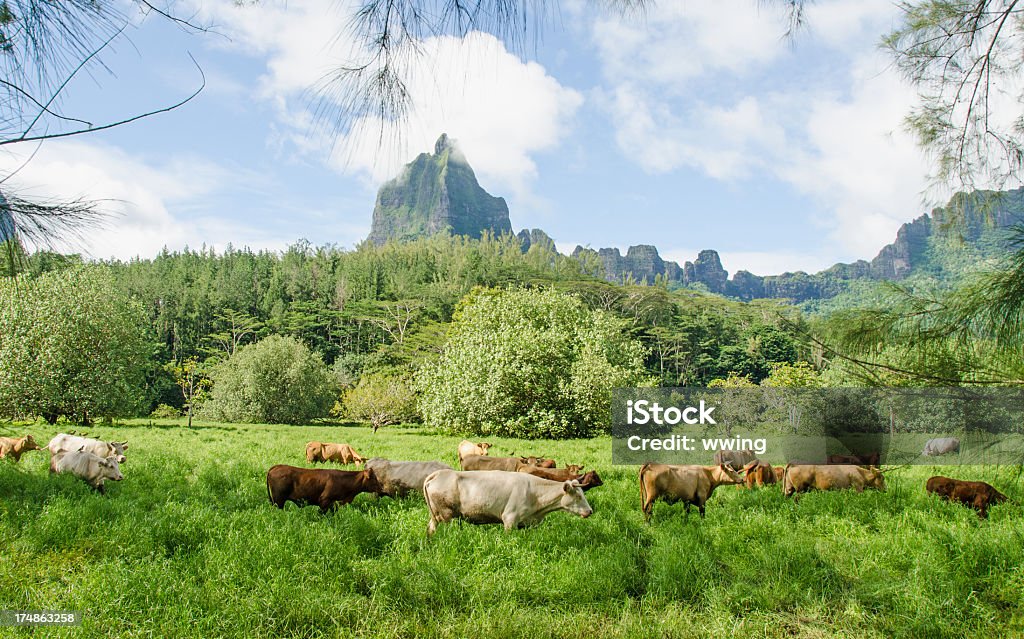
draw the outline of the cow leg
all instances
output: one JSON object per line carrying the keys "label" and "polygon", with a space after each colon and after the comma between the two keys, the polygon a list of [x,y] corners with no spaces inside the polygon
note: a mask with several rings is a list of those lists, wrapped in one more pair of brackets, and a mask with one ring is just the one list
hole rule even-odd
{"label": "cow leg", "polygon": [[95,487],[98,492],[102,495],[105,495],[105,487],[103,483],[101,483],[95,486]]}
{"label": "cow leg", "polygon": [[701,518],[703,519],[705,516],[705,507],[704,503],[699,503],[698,506],[698,510]]}

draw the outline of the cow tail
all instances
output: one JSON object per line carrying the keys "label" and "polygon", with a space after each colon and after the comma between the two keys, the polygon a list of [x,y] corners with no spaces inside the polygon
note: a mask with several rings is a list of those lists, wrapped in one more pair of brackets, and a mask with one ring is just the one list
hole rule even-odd
{"label": "cow tail", "polygon": [[647,500],[647,492],[644,477],[646,471],[650,465],[649,463],[644,463],[641,467],[638,474],[640,487],[641,501],[641,508],[642,512]]}
{"label": "cow tail", "polygon": [[268,472],[266,481],[268,498],[272,504],[276,505],[272,492],[271,488],[270,477],[270,473]]}
{"label": "cow tail", "polygon": [[788,481],[788,477],[792,464],[787,462],[786,466],[784,467],[784,471],[782,481],[782,491],[784,496],[786,496],[786,489]]}

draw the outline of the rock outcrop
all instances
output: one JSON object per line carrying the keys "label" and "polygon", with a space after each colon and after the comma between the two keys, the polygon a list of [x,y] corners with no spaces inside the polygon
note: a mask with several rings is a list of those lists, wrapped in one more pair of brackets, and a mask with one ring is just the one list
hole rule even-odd
{"label": "rock outcrop", "polygon": [[433,154],[422,153],[411,163],[405,166],[401,175],[383,185],[377,195],[369,239],[379,246],[391,240],[403,241],[444,232],[478,238],[485,232],[501,235],[512,231],[507,204],[503,198],[491,196],[480,186],[472,169],[461,152],[445,133],[436,142]]}

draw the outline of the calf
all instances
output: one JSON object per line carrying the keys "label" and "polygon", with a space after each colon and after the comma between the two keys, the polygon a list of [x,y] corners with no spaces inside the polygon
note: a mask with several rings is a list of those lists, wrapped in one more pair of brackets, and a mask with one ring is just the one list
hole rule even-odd
{"label": "calf", "polygon": [[959,452],[960,448],[960,440],[956,438],[935,438],[927,441],[923,451],[923,456],[936,456],[950,453]]}
{"label": "calf", "polygon": [[29,451],[41,449],[31,435],[26,435],[20,438],[14,438],[0,437],[0,459],[10,456],[15,462],[19,462],[22,454]]}
{"label": "calf", "polygon": [[884,492],[886,489],[883,474],[877,469],[851,465],[796,465],[790,464],[785,467],[783,490],[787,497],[795,494],[812,490],[834,490],[853,489],[860,493],[867,487]]}
{"label": "calf", "polygon": [[521,465],[517,468],[517,472],[530,474],[535,476],[554,481],[566,481],[577,480],[582,490],[586,491],[592,488],[603,485],[602,481],[596,472],[592,470],[584,474],[576,472],[572,472],[570,468],[581,468],[575,465],[564,469],[546,469],[533,466]]}
{"label": "calf", "polygon": [[70,473],[85,481],[100,493],[105,494],[104,480],[122,481],[123,477],[116,456],[101,457],[85,450],[84,446],[76,451],[61,451],[51,457],[50,472],[55,473]]}
{"label": "calf", "polygon": [[465,457],[472,455],[487,456],[488,454],[488,450],[492,445],[486,442],[474,443],[464,439],[459,445],[457,451],[460,464]]}
{"label": "calf", "polygon": [[365,459],[358,454],[353,447],[348,444],[329,443],[312,441],[307,443],[306,448],[306,459],[311,463],[332,461],[346,465],[351,464],[363,464]]}
{"label": "calf", "polygon": [[125,452],[128,447],[127,441],[121,442],[112,441],[106,442],[77,435],[61,433],[50,440],[47,447],[52,457],[61,452],[81,450],[103,458],[114,457],[119,464],[126,462]]}
{"label": "calf", "polygon": [[926,482],[926,491],[930,494],[935,494],[946,500],[956,502],[975,509],[979,518],[986,518],[989,506],[1005,502],[1009,499],[988,483],[971,481],[963,481],[941,476],[933,476]]}
{"label": "calf", "polygon": [[348,505],[359,493],[366,492],[380,494],[383,489],[372,470],[346,471],[327,469],[307,469],[284,465],[276,465],[268,470],[266,482],[270,501],[279,508],[283,509],[286,502],[290,501],[300,506],[315,505],[319,507],[321,513],[326,513],[337,504]]}
{"label": "calf", "polygon": [[756,459],[754,451],[748,450],[733,451],[731,450],[718,450],[714,456],[714,464],[719,465],[728,464],[733,470],[738,471],[748,464]]}
{"label": "calf", "polygon": [[407,462],[391,461],[383,458],[375,457],[366,462],[365,469],[373,471],[382,488],[381,494],[393,497],[400,497],[411,492],[422,496],[423,484],[427,476],[438,470],[452,470],[451,466],[435,461],[411,461]]}
{"label": "calf", "polygon": [[727,464],[723,463],[716,466],[645,464],[640,468],[639,475],[642,511],[646,521],[650,520],[655,500],[660,500],[670,504],[682,501],[686,506],[687,515],[691,505],[696,505],[702,518],[705,514],[705,504],[718,485],[732,485],[742,483],[743,479]]}
{"label": "calf", "polygon": [[745,474],[745,488],[752,489],[755,485],[759,487],[775,484],[777,480],[773,467],[765,462],[754,460],[746,465],[742,470]]}
{"label": "calf", "polygon": [[556,482],[524,473],[501,471],[483,473],[442,470],[431,474],[424,483],[423,492],[430,511],[427,533],[433,535],[439,523],[460,519],[476,524],[502,523],[506,530],[539,524],[549,512],[563,510],[587,518],[593,511],[577,481]]}

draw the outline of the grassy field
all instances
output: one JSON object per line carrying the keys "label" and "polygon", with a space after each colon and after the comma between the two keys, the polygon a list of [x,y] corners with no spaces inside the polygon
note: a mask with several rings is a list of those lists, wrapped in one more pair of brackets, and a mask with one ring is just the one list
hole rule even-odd
{"label": "grassy field", "polygon": [[[351,442],[362,454],[401,459],[438,459],[454,465],[457,438],[404,429],[386,429],[373,436],[366,427],[304,427],[203,424],[188,430],[178,422],[145,422],[90,429],[97,436],[130,440],[124,482],[109,485],[104,497],[73,477],[48,475],[46,453],[27,453],[20,464],[0,463],[0,609],[67,609],[85,612],[82,627],[30,630],[0,627],[0,636],[149,637],[687,637],[1024,637],[1024,517],[1017,503],[993,508],[989,521],[980,521],[972,511],[926,497],[922,484],[933,473],[991,481],[1017,501],[1023,496],[1015,468],[905,467],[887,475],[889,492],[808,494],[796,505],[775,488],[749,492],[730,487],[715,492],[704,520],[678,506],[657,505],[651,526],[642,521],[635,467],[612,467],[608,439],[559,442],[492,439],[495,454],[536,453],[597,468],[606,484],[587,493],[595,512],[587,521],[561,512],[549,516],[539,527],[505,533],[500,526],[445,525],[432,540],[425,537],[428,510],[418,495],[399,500],[362,495],[350,506],[324,517],[314,508],[273,508],[266,497],[265,472],[274,463],[303,465],[306,440]],[[43,445],[55,431],[44,426],[0,427],[0,436],[30,431]]]}

